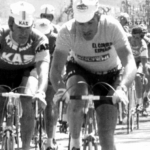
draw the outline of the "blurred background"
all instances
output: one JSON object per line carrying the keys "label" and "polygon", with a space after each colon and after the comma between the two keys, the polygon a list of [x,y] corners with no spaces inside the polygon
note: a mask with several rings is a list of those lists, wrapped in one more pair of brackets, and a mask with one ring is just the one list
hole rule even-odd
{"label": "blurred background", "polygon": [[[115,17],[117,17],[118,16],[120,12],[125,12],[129,14],[130,16],[130,26],[132,26],[136,24],[140,24],[142,23],[147,24],[148,28],[150,28],[150,0],[98,0],[100,1],[100,5],[99,10],[102,12],[100,13],[109,14]],[[73,17],[72,10],[72,1],[74,0],[23,0],[33,4],[36,10],[35,13],[35,18],[39,18],[40,12],[40,6],[43,4],[50,4],[54,6],[56,10],[55,11],[55,18],[54,22],[57,24],[65,22]],[[20,0],[0,0],[0,24],[7,24],[7,21],[9,13],[9,5],[12,3],[19,1]]]}

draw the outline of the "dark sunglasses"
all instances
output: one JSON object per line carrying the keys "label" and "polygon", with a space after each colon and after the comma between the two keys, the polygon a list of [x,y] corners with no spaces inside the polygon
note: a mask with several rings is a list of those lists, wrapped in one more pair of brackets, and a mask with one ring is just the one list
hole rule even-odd
{"label": "dark sunglasses", "polygon": [[51,14],[41,14],[41,18],[53,19],[54,16]]}

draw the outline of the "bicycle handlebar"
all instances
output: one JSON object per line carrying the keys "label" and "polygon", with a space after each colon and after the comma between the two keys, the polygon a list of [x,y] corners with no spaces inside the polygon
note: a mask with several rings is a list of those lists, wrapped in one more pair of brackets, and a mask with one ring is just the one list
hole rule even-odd
{"label": "bicycle handlebar", "polygon": [[33,98],[33,96],[28,94],[17,93],[11,92],[2,92],[1,94],[0,92],[0,96],[5,97],[19,98],[24,97],[29,98]]}
{"label": "bicycle handlebar", "polygon": [[112,96],[106,96],[92,95],[77,95],[73,96],[70,96],[70,99],[81,100],[95,100],[93,101],[98,100],[102,100],[100,99],[105,100],[112,100]]}

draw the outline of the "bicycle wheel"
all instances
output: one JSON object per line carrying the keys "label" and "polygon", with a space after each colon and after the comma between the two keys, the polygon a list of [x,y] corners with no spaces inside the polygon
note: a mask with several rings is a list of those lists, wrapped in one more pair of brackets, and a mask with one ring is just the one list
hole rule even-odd
{"label": "bicycle wheel", "polygon": [[128,92],[128,97],[129,101],[128,108],[128,113],[127,117],[128,115],[127,122],[127,132],[128,134],[134,130],[135,126],[135,122],[137,115],[134,115],[137,113],[136,108],[136,98],[135,87],[134,82],[129,89]]}
{"label": "bicycle wheel", "polygon": [[3,137],[2,146],[2,150],[15,150],[15,139],[13,135],[12,137],[12,134],[8,131],[6,131],[6,136]]}
{"label": "bicycle wheel", "polygon": [[44,120],[43,115],[44,114],[40,113],[39,120],[39,150],[44,150],[45,148],[43,137],[44,124]]}

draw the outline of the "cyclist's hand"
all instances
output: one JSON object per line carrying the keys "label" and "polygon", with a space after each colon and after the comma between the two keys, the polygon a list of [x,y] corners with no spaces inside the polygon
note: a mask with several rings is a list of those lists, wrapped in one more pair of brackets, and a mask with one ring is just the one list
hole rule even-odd
{"label": "cyclist's hand", "polygon": [[149,72],[150,68],[149,64],[146,63],[143,69],[145,70],[145,75],[148,76],[150,75],[150,74]]}
{"label": "cyclist's hand", "polygon": [[112,98],[113,104],[119,103],[117,102],[121,102],[125,105],[127,105],[129,103],[127,95],[122,89],[116,89],[115,93],[113,95],[113,100]]}
{"label": "cyclist's hand", "polygon": [[55,104],[61,100],[65,101],[67,103],[69,99],[68,94],[66,91],[66,89],[58,89],[58,90],[54,96],[53,99],[54,104]]}
{"label": "cyclist's hand", "polygon": [[38,104],[39,110],[40,111],[46,110],[45,109],[47,105],[47,101],[46,103],[45,97],[46,97],[44,92],[40,91],[42,92],[38,91],[34,96],[33,100],[34,98],[34,100],[38,100]]}

